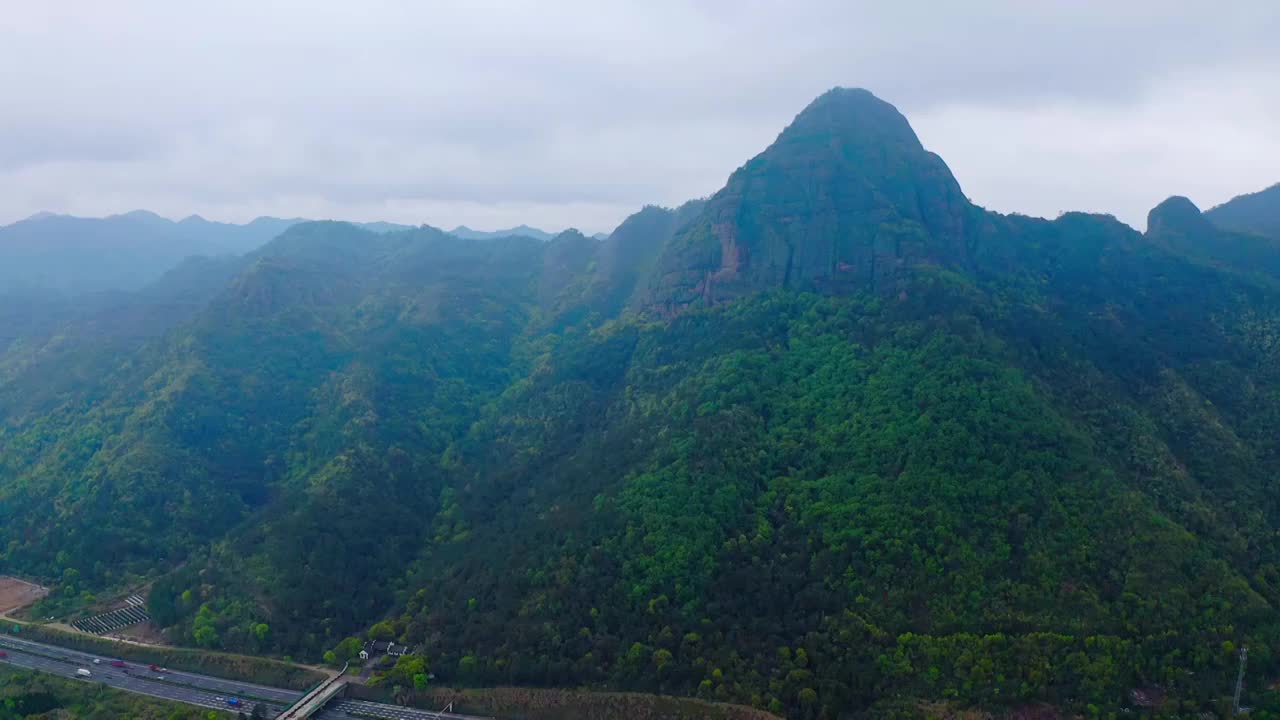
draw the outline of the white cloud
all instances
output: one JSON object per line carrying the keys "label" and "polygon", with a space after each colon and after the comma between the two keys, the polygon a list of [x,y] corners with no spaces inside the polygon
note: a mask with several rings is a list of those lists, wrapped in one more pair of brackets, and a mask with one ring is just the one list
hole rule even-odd
{"label": "white cloud", "polygon": [[972,198],[996,209],[1052,214],[1067,208],[1107,209],[1130,221],[1172,191],[1209,204],[1280,179],[1276,145],[1280,10],[1269,0],[1228,4],[1179,3],[1176,13],[1163,2],[1033,4],[1020,2],[925,3],[710,1],[551,2],[233,2],[213,3],[131,2],[32,2],[5,10],[0,29],[0,222],[46,209],[97,215],[144,207],[168,214],[242,220],[263,213],[490,227],[520,222],[603,231],[646,202],[670,204],[715,191],[731,171],[761,148],[812,98],[833,85],[864,86],[903,109],[929,146],[950,162]]}
{"label": "white cloud", "polygon": [[1124,105],[1063,101],[1012,107],[987,107],[965,104],[947,106],[915,117],[914,125],[924,144],[945,157],[970,199],[993,210],[1053,217],[1069,209],[1108,213],[1142,230],[1149,210],[1170,195],[1186,195],[1204,210],[1244,193],[1259,190],[1280,179],[1280,92],[1264,92],[1280,75],[1279,63],[1271,66],[1236,68],[1215,72],[1189,72],[1161,79]]}

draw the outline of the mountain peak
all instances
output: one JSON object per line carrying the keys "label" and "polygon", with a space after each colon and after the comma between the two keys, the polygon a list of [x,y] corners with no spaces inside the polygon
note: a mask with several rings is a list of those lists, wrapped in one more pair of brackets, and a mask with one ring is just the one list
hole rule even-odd
{"label": "mountain peak", "polygon": [[[1264,274],[1280,279],[1280,231],[1270,235],[1265,230],[1266,215],[1256,210],[1266,210],[1265,204],[1249,207],[1253,200],[1238,202],[1240,198],[1203,214],[1188,198],[1174,195],[1152,209],[1148,217],[1147,237],[1179,253],[1216,267],[1226,267],[1251,275]],[[1221,208],[1226,208],[1225,223],[1217,216]],[[1232,226],[1232,220],[1241,223],[1238,229]]]}
{"label": "mountain peak", "polygon": [[66,216],[47,211],[39,211],[23,219],[23,222],[41,221],[43,220],[61,217],[65,217]]}
{"label": "mountain peak", "polygon": [[577,242],[584,240],[591,239],[584,235],[581,231],[576,228],[568,228],[555,235],[550,242]]}
{"label": "mountain peak", "polygon": [[1196,234],[1212,229],[1211,224],[1205,219],[1197,206],[1189,199],[1183,196],[1171,196],[1159,204],[1148,213],[1147,234],[1156,235],[1173,233],[1184,234]]}
{"label": "mountain peak", "polygon": [[861,145],[902,144],[911,149],[922,150],[922,146],[906,118],[892,105],[865,89],[836,87],[821,95],[804,108],[781,134],[780,139],[789,135],[834,134],[856,141]]}
{"label": "mountain peak", "polygon": [[143,209],[137,209],[128,212],[113,216],[108,216],[138,221],[167,223],[171,221],[151,211]]}
{"label": "mountain peak", "polygon": [[969,259],[968,235],[973,209],[942,159],[924,149],[905,117],[894,106],[861,89],[834,88],[811,102],[767,149],[734,173],[725,187],[708,201],[700,216],[670,241],[663,254],[644,305],[664,316],[695,302],[710,303],[773,287],[890,290],[902,275],[921,265],[965,265]]}

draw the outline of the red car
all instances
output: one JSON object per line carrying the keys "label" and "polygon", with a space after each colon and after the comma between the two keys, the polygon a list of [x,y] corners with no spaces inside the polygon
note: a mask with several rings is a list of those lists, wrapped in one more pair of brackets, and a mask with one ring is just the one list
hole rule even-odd
{"label": "red car", "polygon": [[0,658],[7,658],[7,652],[0,650]]}
{"label": "red car", "polygon": [[110,665],[114,667],[121,668],[127,667],[123,660],[118,659],[110,660]]}

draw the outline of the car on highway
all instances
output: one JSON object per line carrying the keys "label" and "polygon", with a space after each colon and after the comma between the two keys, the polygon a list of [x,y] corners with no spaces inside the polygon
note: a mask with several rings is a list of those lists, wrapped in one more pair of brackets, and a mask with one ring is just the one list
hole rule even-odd
{"label": "car on highway", "polygon": [[125,662],[121,659],[114,659],[110,661],[110,666],[118,668],[125,668],[126,666]]}
{"label": "car on highway", "polygon": [[77,676],[84,677],[90,677],[93,675],[88,669],[80,668],[76,671]]}
{"label": "car on highway", "polygon": [[237,707],[242,703],[239,699],[234,697],[226,698],[226,703],[233,707]]}
{"label": "car on highway", "polygon": [[101,664],[101,659],[99,658],[95,658],[93,661],[94,664]]}
{"label": "car on highway", "polygon": [[8,656],[6,651],[0,650],[0,658],[7,658]]}
{"label": "car on highway", "polygon": [[170,671],[166,668],[162,667],[155,664],[150,664],[148,669],[154,672],[161,673],[166,673]]}

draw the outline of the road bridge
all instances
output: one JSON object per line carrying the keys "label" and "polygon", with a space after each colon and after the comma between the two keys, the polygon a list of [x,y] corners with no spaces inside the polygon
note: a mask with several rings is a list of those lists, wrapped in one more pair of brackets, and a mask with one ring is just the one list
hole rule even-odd
{"label": "road bridge", "polygon": [[304,720],[309,718],[320,710],[331,700],[344,692],[347,684],[343,677],[349,665],[344,664],[342,671],[311,689],[292,705],[287,708],[277,716],[275,720]]}

